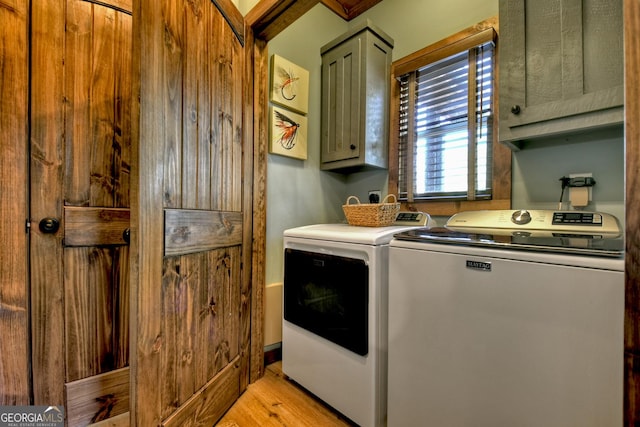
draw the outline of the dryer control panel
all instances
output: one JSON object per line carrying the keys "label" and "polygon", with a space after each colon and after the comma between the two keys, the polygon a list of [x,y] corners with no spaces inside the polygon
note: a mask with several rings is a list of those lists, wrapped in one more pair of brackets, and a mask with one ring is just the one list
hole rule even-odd
{"label": "dryer control panel", "polygon": [[404,212],[399,212],[396,217],[395,222],[392,224],[395,226],[400,226],[404,225],[411,226],[426,226],[430,225],[430,216],[423,212],[413,212],[408,211]]}

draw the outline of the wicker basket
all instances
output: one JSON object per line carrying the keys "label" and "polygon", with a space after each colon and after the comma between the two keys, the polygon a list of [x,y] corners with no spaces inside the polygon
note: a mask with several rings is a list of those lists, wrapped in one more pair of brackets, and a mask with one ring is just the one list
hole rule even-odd
{"label": "wicker basket", "polygon": [[[395,220],[401,204],[397,203],[395,195],[389,194],[383,199],[382,203],[372,204],[362,204],[356,196],[349,196],[342,208],[349,224],[356,226],[381,227],[391,225]],[[394,198],[392,203],[386,202],[390,197]],[[358,204],[349,204],[354,199]]]}

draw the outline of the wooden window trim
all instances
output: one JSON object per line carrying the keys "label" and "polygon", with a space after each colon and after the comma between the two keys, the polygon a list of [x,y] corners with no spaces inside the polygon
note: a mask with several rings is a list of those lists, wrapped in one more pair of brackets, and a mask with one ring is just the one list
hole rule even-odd
{"label": "wooden window trim", "polygon": [[[470,48],[479,44],[484,40],[497,39],[495,35],[499,34],[498,18],[495,16],[479,23],[396,61],[392,62],[391,71],[390,138],[389,149],[389,193],[398,195],[399,123],[400,84],[397,78],[424,65],[450,56],[466,48]],[[497,131],[493,131],[492,200],[425,201],[403,202],[402,209],[412,211],[423,211],[436,216],[449,216],[461,211],[470,210],[493,209],[509,209],[511,205],[511,149],[499,143]],[[493,129],[498,130],[498,86],[494,81],[494,112]],[[496,82],[498,78],[499,47],[496,51],[494,74]]]}

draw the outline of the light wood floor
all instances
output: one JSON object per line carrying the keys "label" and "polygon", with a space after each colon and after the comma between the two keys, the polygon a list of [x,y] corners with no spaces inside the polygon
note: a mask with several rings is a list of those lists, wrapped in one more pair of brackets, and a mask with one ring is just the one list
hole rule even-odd
{"label": "light wood floor", "polygon": [[267,365],[264,377],[249,386],[232,407],[216,425],[218,427],[303,427],[307,426],[312,427],[354,426],[350,422],[283,375],[280,361]]}

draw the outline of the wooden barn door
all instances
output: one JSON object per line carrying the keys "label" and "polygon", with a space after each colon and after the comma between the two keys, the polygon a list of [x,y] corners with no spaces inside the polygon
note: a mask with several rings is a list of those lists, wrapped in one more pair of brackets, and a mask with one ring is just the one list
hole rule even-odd
{"label": "wooden barn door", "polygon": [[28,235],[25,231],[25,224],[28,213],[28,187],[27,183],[28,165],[28,36],[29,6],[27,0],[0,0],[0,233],[0,405],[27,405],[30,401],[29,367],[28,266]]}
{"label": "wooden barn door", "polygon": [[129,412],[129,226],[131,143],[131,71],[132,27],[131,4],[121,0],[94,2],[79,0],[38,0],[32,2],[31,105],[31,301],[33,385],[34,403],[38,405],[65,405],[68,426],[88,424]]}
{"label": "wooden barn door", "polygon": [[141,102],[134,110],[134,173],[137,182],[132,188],[132,280],[136,329],[132,347],[134,424],[140,426],[211,426],[237,398],[248,382],[251,284],[252,156],[251,143],[243,137],[244,28],[242,17],[230,1],[194,0],[140,0],[134,8],[134,81],[139,83],[134,98]]}

